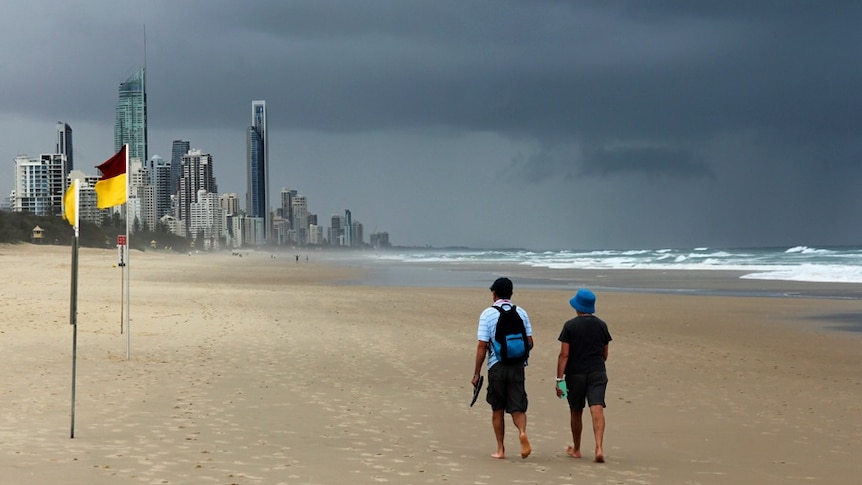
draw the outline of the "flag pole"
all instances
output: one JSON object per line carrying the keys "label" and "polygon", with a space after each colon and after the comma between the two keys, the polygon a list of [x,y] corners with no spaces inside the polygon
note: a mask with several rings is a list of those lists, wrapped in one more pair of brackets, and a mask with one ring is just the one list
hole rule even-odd
{"label": "flag pole", "polygon": [[74,221],[70,221],[73,225],[74,234],[72,242],[72,255],[70,309],[70,322],[73,332],[72,369],[71,408],[71,429],[70,438],[74,440],[75,428],[76,379],[77,341],[77,291],[78,269],[79,222],[79,202],[80,184],[76,178],[73,182],[74,186]]}
{"label": "flag pole", "polygon": [[126,306],[126,310],[125,314],[126,318],[127,342],[127,360],[130,360],[130,339],[131,335],[130,322],[130,258],[131,248],[129,236],[129,228],[130,224],[129,217],[129,190],[131,179],[129,163],[129,146],[125,143],[126,197],[125,209],[126,215],[125,219],[126,221],[126,259],[124,269],[125,274]]}

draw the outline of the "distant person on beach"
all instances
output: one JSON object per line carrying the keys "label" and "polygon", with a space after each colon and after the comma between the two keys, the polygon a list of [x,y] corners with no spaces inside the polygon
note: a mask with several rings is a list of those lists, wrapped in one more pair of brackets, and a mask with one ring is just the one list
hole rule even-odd
{"label": "distant person on beach", "polygon": [[[531,454],[531,448],[526,432],[527,421],[526,414],[528,402],[525,386],[525,370],[527,354],[533,345],[531,324],[526,311],[512,303],[513,283],[507,278],[497,278],[490,287],[493,306],[486,308],[479,317],[478,332],[478,341],[472,385],[477,385],[486,353],[488,358],[488,382],[486,399],[492,410],[492,422],[497,444],[497,450],[491,457],[501,459],[505,458],[504,438],[505,434],[505,413],[509,413],[519,433],[520,451],[521,457],[525,458]],[[518,353],[514,350],[520,343],[511,344],[508,348],[500,347],[497,337],[498,323],[502,322],[505,314],[504,326],[517,325],[520,318],[525,356],[519,359],[512,356]],[[512,338],[519,338],[514,333]]]}
{"label": "distant person on beach", "polygon": [[558,339],[561,343],[556,374],[556,392],[558,397],[562,397],[563,391],[559,384],[564,381],[567,389],[567,397],[570,410],[570,425],[574,444],[567,448],[567,454],[574,458],[581,458],[581,437],[583,426],[582,419],[585,402],[589,406],[595,438],[595,462],[604,463],[603,440],[605,425],[604,409],[606,388],[608,381],[605,363],[608,357],[609,343],[612,339],[606,323],[594,315],[596,296],[589,290],[581,288],[569,302],[578,315],[565,323]]}

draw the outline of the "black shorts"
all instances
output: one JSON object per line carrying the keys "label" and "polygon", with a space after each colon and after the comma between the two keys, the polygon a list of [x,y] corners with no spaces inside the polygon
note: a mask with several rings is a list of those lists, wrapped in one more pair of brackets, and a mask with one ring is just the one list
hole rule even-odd
{"label": "black shorts", "polygon": [[600,405],[606,408],[605,396],[608,380],[606,371],[596,371],[586,374],[566,375],[566,383],[568,391],[568,401],[571,410],[583,410],[586,402],[588,406]]}
{"label": "black shorts", "polygon": [[486,400],[495,412],[502,409],[509,413],[521,412],[526,413],[528,404],[527,395],[525,389],[525,369],[523,364],[505,365],[497,363],[488,370],[488,382]]}

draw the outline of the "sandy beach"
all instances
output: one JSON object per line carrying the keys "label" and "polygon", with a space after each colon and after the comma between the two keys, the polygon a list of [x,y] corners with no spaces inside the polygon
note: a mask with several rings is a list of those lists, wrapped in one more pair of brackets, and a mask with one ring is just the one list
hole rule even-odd
{"label": "sandy beach", "polygon": [[[553,394],[559,330],[572,313],[565,290],[516,286],[514,298],[532,317],[536,347],[527,370],[528,428],[533,454],[521,460],[512,422],[507,419],[507,459],[495,461],[490,411],[483,398],[472,408],[468,407],[478,314],[490,303],[487,285],[506,268],[486,268],[488,281],[474,288],[344,284],[364,280],[363,269],[321,260],[314,252],[308,260],[253,252],[182,255],[157,252],[131,253],[131,332],[121,331],[121,274],[115,250],[80,249],[75,435],[71,440],[72,330],[70,323],[70,247],[21,245],[0,246],[0,341],[3,351],[0,373],[0,482],[11,483],[118,484],[337,484],[348,483],[567,484],[858,483],[862,464],[854,458],[862,439],[862,299],[817,297],[820,285],[798,284],[815,297],[784,298],[720,294],[755,284],[765,292],[782,292],[787,285],[690,274],[652,275],[647,289],[674,287],[689,277],[718,290],[717,294],[680,294],[644,291],[598,291],[597,313],[608,323],[611,333],[605,464],[591,463],[592,435],[587,422],[582,460],[566,457],[565,448],[571,442],[566,405]],[[608,285],[588,272],[572,272],[576,285]],[[529,277],[555,279],[561,275],[539,272]]]}

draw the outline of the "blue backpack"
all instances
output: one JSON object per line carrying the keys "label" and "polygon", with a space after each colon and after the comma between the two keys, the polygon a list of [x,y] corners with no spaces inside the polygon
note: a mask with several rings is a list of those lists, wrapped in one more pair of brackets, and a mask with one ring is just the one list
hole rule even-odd
{"label": "blue backpack", "polygon": [[[501,364],[507,365],[514,364],[523,364],[529,357],[530,346],[524,323],[515,306],[511,304],[506,304],[499,306],[494,306],[500,314],[497,324],[495,333],[492,343],[495,352]],[[505,310],[503,306],[509,307]]]}

